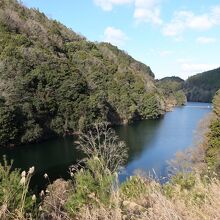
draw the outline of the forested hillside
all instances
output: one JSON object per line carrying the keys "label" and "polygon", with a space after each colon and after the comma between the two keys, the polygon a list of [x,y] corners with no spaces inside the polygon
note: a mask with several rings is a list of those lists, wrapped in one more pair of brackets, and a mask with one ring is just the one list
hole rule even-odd
{"label": "forested hillside", "polygon": [[161,79],[157,81],[157,85],[161,90],[163,94],[165,97],[166,102],[166,106],[167,110],[173,109],[171,108],[175,106],[180,106],[185,104],[187,100],[186,101],[186,96],[183,90],[184,86],[184,80],[178,77],[172,76],[174,77],[166,77]]}
{"label": "forested hillside", "polygon": [[163,114],[165,108],[163,94],[155,87],[154,75],[149,67],[135,60],[127,54],[116,47],[106,43],[93,43],[56,21],[50,20],[42,13],[35,9],[27,9],[15,0],[0,0],[0,146],[13,146],[18,144],[38,141],[52,136],[69,134],[81,130],[86,126],[98,121],[107,121],[114,124],[128,123],[138,119],[156,118]]}
{"label": "forested hillside", "polygon": [[195,75],[187,79],[184,87],[186,92],[188,101],[203,102],[211,102],[214,96],[216,91],[220,88],[220,68],[218,68],[213,70],[212,70]]}

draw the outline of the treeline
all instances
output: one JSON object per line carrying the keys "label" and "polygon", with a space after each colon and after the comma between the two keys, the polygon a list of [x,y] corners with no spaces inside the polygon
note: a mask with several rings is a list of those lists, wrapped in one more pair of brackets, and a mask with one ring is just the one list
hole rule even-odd
{"label": "treeline", "polygon": [[185,83],[184,87],[185,89],[188,101],[201,102],[211,102],[216,92],[220,87],[220,68],[218,68],[213,70],[212,70],[198,74],[188,78]]}
{"label": "treeline", "polygon": [[135,60],[124,52],[108,43],[93,43],[56,21],[50,20],[42,13],[35,9],[27,9],[15,0],[0,0],[0,146],[12,146],[41,140],[52,136],[69,134],[78,131],[95,122],[106,121],[112,124],[130,123],[135,120],[158,117],[165,112],[163,95],[155,85],[154,75],[149,67]]}

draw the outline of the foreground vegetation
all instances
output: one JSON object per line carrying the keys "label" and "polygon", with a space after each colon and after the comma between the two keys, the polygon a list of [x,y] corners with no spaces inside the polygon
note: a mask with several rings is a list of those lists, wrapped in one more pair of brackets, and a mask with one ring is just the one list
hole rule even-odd
{"label": "foreground vegetation", "polygon": [[[18,170],[12,171],[11,166],[4,162],[0,167],[0,219],[6,220],[11,219],[64,219],[68,220],[75,219],[104,219],[108,220],[133,219],[165,220],[170,219],[182,220],[220,219],[220,203],[219,199],[220,195],[220,143],[220,90],[216,95],[213,102],[214,106],[214,112],[212,117],[209,121],[209,129],[204,138],[193,150],[185,153],[179,153],[176,159],[171,162],[170,171],[171,177],[168,183],[162,185],[157,181],[146,176],[138,174],[130,178],[119,186],[118,180],[118,172],[126,160],[127,154],[125,144],[118,139],[112,129],[109,128],[107,124],[98,124],[91,130],[86,133],[82,133],[76,143],[79,149],[83,151],[86,157],[76,165],[70,167],[69,171],[71,179],[67,181],[60,179],[49,185],[47,189],[36,196],[28,189],[30,179],[34,171],[34,167],[30,168],[28,172],[23,171],[22,173]],[[49,178],[46,173],[44,176],[49,182]]]}
{"label": "foreground vegetation", "polygon": [[206,153],[205,160],[208,165],[209,169],[210,169],[217,173],[217,174],[220,179],[220,91],[219,89],[213,100],[214,110],[214,118],[210,126],[210,131],[208,134],[206,144],[206,149],[205,147]]}
{"label": "foreground vegetation", "polygon": [[0,146],[11,146],[39,141],[54,136],[71,134],[82,130],[94,122],[108,122],[112,124],[128,123],[136,120],[159,117],[165,111],[163,95],[155,85],[154,75],[149,67],[135,60],[125,52],[107,43],[95,43],[87,41],[84,37],[67,28],[55,20],[50,20],[42,13],[35,9],[29,9],[14,0],[0,0],[0,7],[0,131]]}

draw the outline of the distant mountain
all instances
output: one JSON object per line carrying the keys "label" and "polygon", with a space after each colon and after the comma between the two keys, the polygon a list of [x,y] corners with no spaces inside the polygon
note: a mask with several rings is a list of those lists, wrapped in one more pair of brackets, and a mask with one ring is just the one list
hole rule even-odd
{"label": "distant mountain", "polygon": [[129,123],[135,120],[151,118],[156,118],[165,113],[164,96],[156,86],[154,75],[149,67],[137,61],[123,51],[107,43],[95,43],[87,41],[84,37],[77,34],[57,21],[48,19],[44,14],[35,9],[29,9],[14,0],[0,0],[0,146],[14,145],[38,141],[52,136],[69,134],[83,129],[95,122],[107,121],[111,124]]}
{"label": "distant mountain", "polygon": [[184,87],[187,97],[188,101],[201,102],[211,102],[216,92],[220,87],[220,68],[216,68],[218,69],[211,70],[206,72],[200,73],[196,75],[189,77],[186,81]]}
{"label": "distant mountain", "polygon": [[178,77],[173,76],[171,77],[166,77],[161,79],[157,81],[157,87],[160,88],[160,89],[165,97],[166,108],[167,110],[171,110],[174,106],[180,106],[185,104],[186,102],[186,96],[183,90],[184,86],[184,80]]}
{"label": "distant mountain", "polygon": [[184,81],[182,78],[176,76],[172,76],[170,77],[165,77],[159,80],[161,82],[166,82],[170,81],[180,83],[181,84],[182,83],[183,85]]}

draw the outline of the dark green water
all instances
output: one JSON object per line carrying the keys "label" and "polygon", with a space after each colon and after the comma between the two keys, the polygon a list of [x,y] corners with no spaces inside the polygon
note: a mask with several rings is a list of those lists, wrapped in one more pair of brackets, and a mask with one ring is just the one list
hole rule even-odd
{"label": "dark green water", "polygon": [[[129,158],[124,172],[120,175],[121,180],[132,174],[135,170],[140,169],[149,172],[155,171],[158,176],[166,176],[166,171],[167,161],[175,156],[175,153],[188,147],[192,144],[194,133],[200,120],[212,110],[207,107],[211,104],[203,103],[188,103],[187,106],[175,108],[173,112],[168,112],[165,116],[157,120],[146,120],[130,125],[116,127],[115,129],[120,138],[126,142],[129,153]],[[52,181],[53,180],[60,177],[69,178],[68,167],[73,164],[81,157],[79,153],[75,148],[73,144],[73,138],[59,138],[53,140],[47,141],[43,143],[25,146],[13,149],[0,150],[0,155],[7,155],[7,159],[14,159],[14,167],[23,169],[27,169],[32,166],[35,166],[36,173],[31,184],[35,185],[40,183],[39,188],[45,185],[43,174],[47,173]]]}

